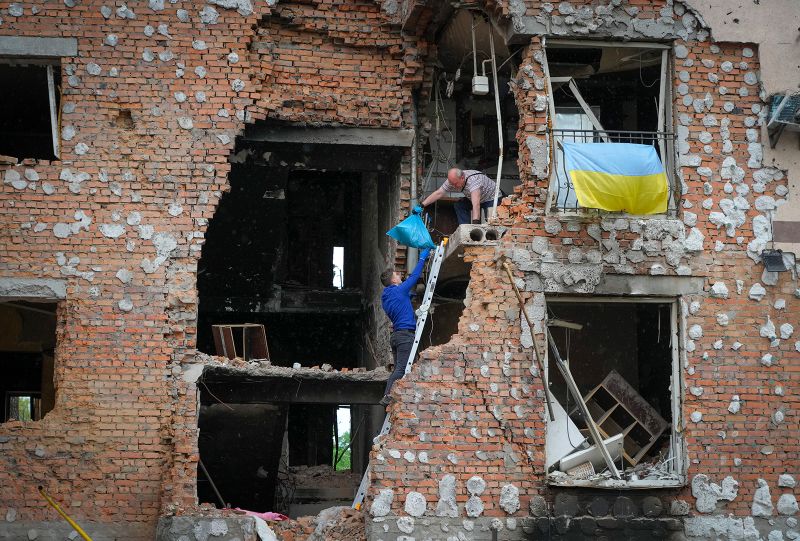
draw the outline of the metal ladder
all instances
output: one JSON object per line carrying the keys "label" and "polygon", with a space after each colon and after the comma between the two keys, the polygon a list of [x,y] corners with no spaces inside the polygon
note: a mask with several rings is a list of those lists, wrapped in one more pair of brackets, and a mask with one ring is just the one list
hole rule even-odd
{"label": "metal ladder", "polygon": [[[406,367],[405,374],[410,372],[416,356],[428,315],[438,277],[439,271],[444,258],[447,242],[446,236],[435,250],[422,303],[416,311],[417,318],[414,341],[411,349]],[[372,463],[370,462],[367,466],[352,505],[353,509],[360,509],[363,503],[369,483]],[[388,413],[385,418],[381,429],[377,437],[383,436],[390,431],[391,423]]]}

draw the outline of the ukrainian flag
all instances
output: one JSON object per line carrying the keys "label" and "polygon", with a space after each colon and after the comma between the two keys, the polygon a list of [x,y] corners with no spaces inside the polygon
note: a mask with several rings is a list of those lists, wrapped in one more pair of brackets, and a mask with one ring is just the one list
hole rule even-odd
{"label": "ukrainian flag", "polygon": [[611,211],[621,211],[638,215],[666,213],[668,203],[668,183],[666,173],[654,147],[649,145],[622,143],[578,143],[562,142],[566,169],[575,191],[579,205],[584,208],[593,208]]}

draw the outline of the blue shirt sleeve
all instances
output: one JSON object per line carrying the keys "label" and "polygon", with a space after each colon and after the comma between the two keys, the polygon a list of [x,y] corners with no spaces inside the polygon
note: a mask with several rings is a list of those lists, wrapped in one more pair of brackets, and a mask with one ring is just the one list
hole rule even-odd
{"label": "blue shirt sleeve", "polygon": [[419,279],[426,260],[424,259],[420,259],[417,264],[412,273],[404,282],[397,286],[400,291],[404,294],[410,294],[412,288],[415,286]]}

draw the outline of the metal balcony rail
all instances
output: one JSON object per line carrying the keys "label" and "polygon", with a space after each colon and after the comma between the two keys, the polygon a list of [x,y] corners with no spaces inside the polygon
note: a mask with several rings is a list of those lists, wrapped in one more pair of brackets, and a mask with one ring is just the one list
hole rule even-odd
{"label": "metal balcony rail", "polygon": [[554,192],[551,200],[555,210],[562,212],[581,212],[587,210],[581,207],[578,203],[575,191],[566,169],[563,150],[557,143],[561,142],[594,143],[629,143],[650,145],[654,146],[665,167],[669,187],[668,214],[675,214],[677,207],[675,167],[675,134],[670,132],[651,131],[593,130],[569,129],[554,129],[549,132],[553,135],[554,153],[554,161],[551,188]]}

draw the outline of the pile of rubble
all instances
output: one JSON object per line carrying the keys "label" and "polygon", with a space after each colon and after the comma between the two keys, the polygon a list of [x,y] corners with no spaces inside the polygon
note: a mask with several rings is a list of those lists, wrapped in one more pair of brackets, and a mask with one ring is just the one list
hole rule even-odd
{"label": "pile of rubble", "polygon": [[283,521],[271,524],[272,529],[280,541],[366,541],[366,533],[363,512],[355,510],[349,507],[333,507],[322,511],[315,517],[301,517],[295,520]]}
{"label": "pile of rubble", "polygon": [[361,367],[353,368],[344,368],[337,370],[327,363],[309,367],[294,363],[292,367],[274,365],[270,360],[255,360],[245,361],[241,358],[228,359],[224,357],[208,355],[203,353],[196,353],[195,360],[198,365],[220,371],[238,372],[242,371],[254,376],[273,377],[305,377],[313,379],[336,379],[340,378],[355,381],[385,381],[389,374],[386,368],[382,366],[372,370]]}
{"label": "pile of rubble", "polygon": [[290,466],[289,471],[297,487],[335,487],[357,487],[360,481],[360,476],[356,473],[349,470],[345,471],[336,471],[328,465],[306,466]]}

